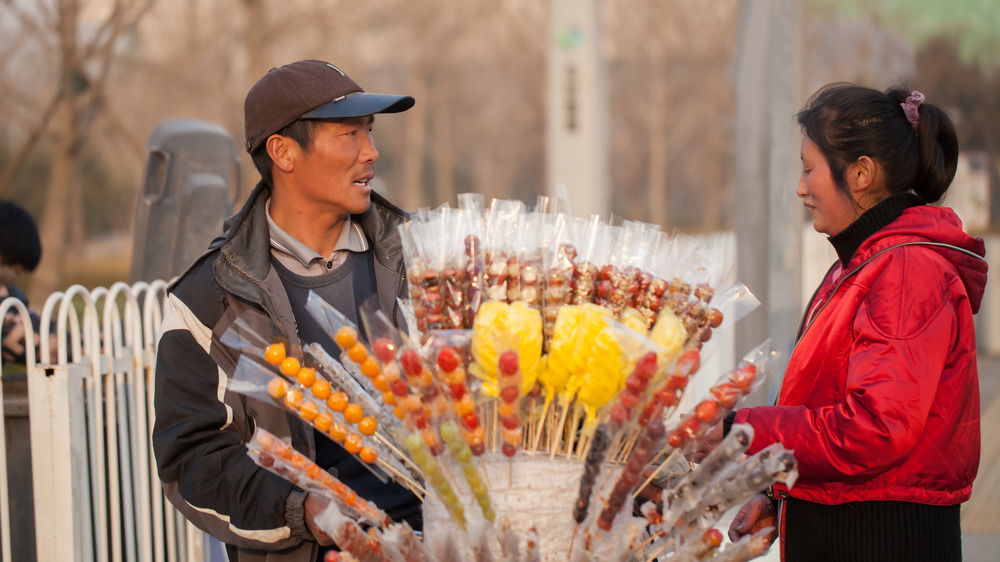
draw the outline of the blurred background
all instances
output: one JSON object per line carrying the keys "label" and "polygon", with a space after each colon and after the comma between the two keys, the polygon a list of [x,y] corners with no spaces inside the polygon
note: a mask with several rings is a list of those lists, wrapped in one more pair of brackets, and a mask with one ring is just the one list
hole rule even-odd
{"label": "blurred background", "polygon": [[[523,0],[367,0],[361,3],[332,0],[0,0],[0,197],[19,201],[39,219],[45,255],[39,270],[21,280],[34,304],[71,284],[105,285],[128,277],[137,197],[141,190],[147,140],[158,122],[189,117],[219,124],[236,139],[239,174],[237,205],[259,177],[243,149],[242,103],[247,89],[269,68],[303,58],[319,58],[340,65],[368,91],[412,94],[418,101],[413,111],[380,119],[375,132],[380,155],[377,189],[408,210],[453,201],[457,192],[531,201],[551,188],[547,156],[552,102],[547,99],[553,54],[573,48],[574,42],[592,41],[596,62],[606,175],[595,206],[598,211],[694,233],[733,229],[740,212],[756,212],[738,201],[738,155],[769,139],[737,135],[739,112],[775,111],[769,96],[741,105],[741,54],[756,25],[748,13],[763,6],[769,35],[786,37],[784,55],[767,59],[780,68],[785,105],[774,118],[794,131],[794,113],[817,88],[830,81],[851,81],[881,89],[899,80],[950,111],[959,129],[964,162],[947,203],[956,206],[971,231],[995,228],[1000,131],[1000,2],[983,0],[802,1],[594,0],[586,2]],[[589,5],[596,28],[554,28],[554,4]],[[793,168],[780,187],[793,197],[798,171]],[[785,156],[798,166],[798,137]],[[765,67],[760,78],[775,74]]]}

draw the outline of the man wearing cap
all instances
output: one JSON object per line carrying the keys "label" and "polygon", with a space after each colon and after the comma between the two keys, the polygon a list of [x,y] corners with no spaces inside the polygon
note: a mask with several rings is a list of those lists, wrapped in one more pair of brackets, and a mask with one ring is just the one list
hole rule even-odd
{"label": "man wearing cap", "polygon": [[371,137],[375,114],[403,112],[415,104],[412,97],[366,93],[334,64],[306,59],[271,70],[252,87],[245,100],[245,145],[262,177],[239,212],[226,221],[225,231],[168,290],[155,373],[155,421],[152,438],[159,474],[167,497],[190,521],[226,544],[230,561],[312,561],[321,559],[331,539],[315,526],[314,518],[325,506],[324,501],[257,466],[247,454],[246,443],[257,426],[283,438],[392,516],[420,528],[420,503],[412,493],[393,483],[383,484],[340,447],[282,409],[232,392],[228,387],[239,356],[219,341],[237,318],[266,316],[276,335],[288,343],[289,354],[301,357],[301,344],[316,342],[335,350],[329,338],[305,310],[306,297],[313,291],[357,323],[359,306],[375,294],[382,310],[395,322],[401,322],[396,299],[405,293],[405,272],[397,227],[409,217],[369,188],[378,156]]}

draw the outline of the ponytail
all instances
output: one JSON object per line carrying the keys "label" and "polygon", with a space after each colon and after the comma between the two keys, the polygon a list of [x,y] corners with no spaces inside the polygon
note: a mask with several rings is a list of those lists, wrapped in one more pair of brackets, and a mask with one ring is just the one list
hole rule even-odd
{"label": "ponytail", "polygon": [[[917,173],[912,189],[927,202],[937,202],[943,197],[949,188],[956,172],[958,157],[958,141],[956,132],[951,120],[945,111],[936,105],[924,103],[919,106],[916,130],[918,157]],[[904,105],[908,95],[902,88],[892,88],[885,93],[894,99],[902,98]]]}

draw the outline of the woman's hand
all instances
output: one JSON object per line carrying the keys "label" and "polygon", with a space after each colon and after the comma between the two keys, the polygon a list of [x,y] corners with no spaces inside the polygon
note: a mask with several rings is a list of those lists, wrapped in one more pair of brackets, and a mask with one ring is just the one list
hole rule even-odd
{"label": "woman's hand", "polygon": [[774,504],[767,495],[760,493],[752,497],[738,512],[730,526],[728,534],[731,541],[736,542],[743,536],[754,533],[768,527],[775,528],[767,539],[768,548],[778,536],[777,512]]}

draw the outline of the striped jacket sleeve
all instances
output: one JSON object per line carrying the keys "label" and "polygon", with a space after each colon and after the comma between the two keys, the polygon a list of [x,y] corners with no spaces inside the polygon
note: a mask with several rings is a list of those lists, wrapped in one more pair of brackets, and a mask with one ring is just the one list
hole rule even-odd
{"label": "striped jacket sleeve", "polygon": [[304,525],[302,505],[306,494],[285,480],[259,467],[247,454],[246,446],[251,426],[242,398],[226,391],[228,376],[211,356],[212,330],[172,291],[167,299],[156,361],[154,405],[156,417],[152,437],[157,466],[166,496],[192,523],[223,542],[242,548],[270,551],[292,548],[312,537]]}

